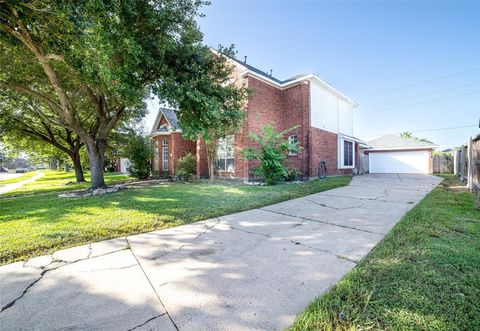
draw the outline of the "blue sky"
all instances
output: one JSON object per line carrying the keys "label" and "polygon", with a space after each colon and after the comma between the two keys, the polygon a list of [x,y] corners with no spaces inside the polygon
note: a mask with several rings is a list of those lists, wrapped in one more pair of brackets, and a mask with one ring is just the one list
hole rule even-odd
{"label": "blue sky", "polygon": [[[198,19],[206,44],[211,46],[235,44],[240,59],[247,54],[249,63],[265,71],[273,69],[273,75],[281,79],[301,73],[316,73],[345,94],[356,100],[360,105],[355,112],[355,136],[369,140],[385,133],[413,131],[415,135],[428,138],[445,148],[461,144],[470,136],[477,133],[480,113],[480,2],[429,2],[355,1],[351,2],[297,1],[214,1],[202,10],[206,17]],[[438,131],[423,131],[427,130],[468,125],[473,127]]]}

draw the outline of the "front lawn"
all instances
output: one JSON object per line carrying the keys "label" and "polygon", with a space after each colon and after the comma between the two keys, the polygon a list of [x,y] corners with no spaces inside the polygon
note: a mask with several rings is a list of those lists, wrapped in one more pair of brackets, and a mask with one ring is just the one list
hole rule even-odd
{"label": "front lawn", "polygon": [[364,260],[328,292],[314,301],[298,319],[291,330],[467,330],[480,330],[480,210],[475,208],[475,196],[464,189],[453,176],[445,176],[445,180],[411,211],[402,220]]}
{"label": "front lawn", "polygon": [[137,233],[161,229],[259,207],[347,185],[350,181],[350,177],[333,177],[323,180],[315,180],[299,184],[271,186],[226,185],[203,183],[169,184],[164,186],[136,189],[127,189],[111,194],[86,198],[66,199],[57,198],[56,193],[4,199],[0,200],[0,263],[4,264],[33,256],[49,253],[61,248]]}
{"label": "front lawn", "polygon": [[[84,175],[87,182],[78,184],[75,181],[75,172],[69,171],[71,172],[43,170],[44,176],[32,182],[28,183],[17,189],[6,193],[5,196],[18,195],[25,195],[43,193],[57,191],[64,191],[88,188],[91,185],[88,182],[90,179],[90,173],[86,171]],[[128,174],[116,173],[105,173],[105,181],[107,185],[127,180],[132,178]],[[34,171],[32,175],[36,175]]]}

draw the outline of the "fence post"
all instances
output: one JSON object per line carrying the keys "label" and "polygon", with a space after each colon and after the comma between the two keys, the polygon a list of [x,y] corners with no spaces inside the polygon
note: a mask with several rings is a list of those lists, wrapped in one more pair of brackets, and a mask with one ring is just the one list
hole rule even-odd
{"label": "fence post", "polygon": [[464,178],[465,172],[464,174],[465,166],[465,149],[463,145],[461,146],[460,155],[460,160],[459,169],[460,181],[464,182]]}
{"label": "fence post", "polygon": [[454,175],[459,175],[459,169],[460,155],[460,151],[457,149],[453,151],[453,156],[454,160],[453,162],[454,168]]}
{"label": "fence post", "polygon": [[473,188],[473,175],[472,170],[473,172],[473,166],[472,161],[473,163],[472,143],[472,139],[470,138],[468,142],[467,149],[467,187],[471,192]]}

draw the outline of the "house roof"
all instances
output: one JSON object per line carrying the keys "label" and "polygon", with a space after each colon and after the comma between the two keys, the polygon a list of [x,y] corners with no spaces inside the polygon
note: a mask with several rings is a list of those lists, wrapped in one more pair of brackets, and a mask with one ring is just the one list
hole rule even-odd
{"label": "house roof", "polygon": [[438,145],[415,138],[404,138],[398,135],[391,134],[387,134],[376,139],[369,141],[368,143],[372,148],[374,150],[391,150],[414,149],[432,149],[439,146]]}
{"label": "house roof", "polygon": [[[176,114],[176,110],[161,107],[158,112],[151,131],[151,135],[158,133],[173,131],[177,131],[180,130],[178,119]],[[169,124],[171,128],[162,127],[158,128],[158,126],[162,117],[163,116],[164,116]]]}
{"label": "house roof", "polygon": [[283,84],[285,82],[281,80],[274,77],[266,72],[263,71],[243,61],[241,61],[235,58],[231,58],[233,61],[239,64],[252,72],[257,74],[263,77],[273,81],[279,84]]}

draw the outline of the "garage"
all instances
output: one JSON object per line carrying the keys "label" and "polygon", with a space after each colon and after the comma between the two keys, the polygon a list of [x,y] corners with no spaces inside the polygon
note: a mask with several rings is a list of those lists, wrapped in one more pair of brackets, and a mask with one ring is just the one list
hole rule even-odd
{"label": "garage", "polygon": [[369,154],[369,173],[429,173],[430,153],[427,151],[401,151],[397,152],[373,152]]}
{"label": "garage", "polygon": [[394,135],[387,135],[368,142],[369,148],[364,151],[369,157],[369,173],[418,173],[427,174],[432,172],[432,152],[437,145],[427,141],[411,137],[407,138]]}

